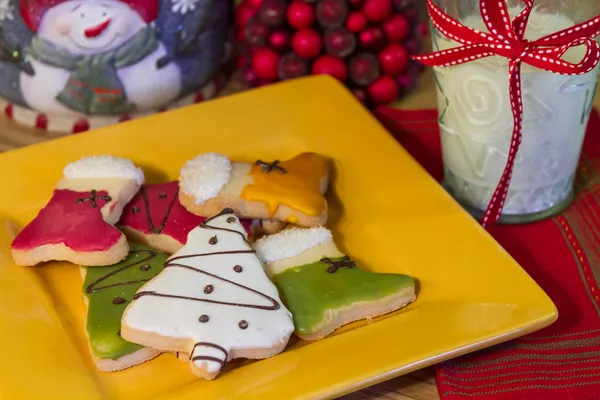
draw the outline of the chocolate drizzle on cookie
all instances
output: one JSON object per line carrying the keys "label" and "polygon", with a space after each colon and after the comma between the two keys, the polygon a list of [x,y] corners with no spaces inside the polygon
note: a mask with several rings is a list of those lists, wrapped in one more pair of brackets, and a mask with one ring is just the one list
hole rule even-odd
{"label": "chocolate drizzle on cookie", "polygon": [[124,304],[128,302],[128,300],[127,300],[122,297],[115,297],[112,301],[113,304],[115,305],[119,305]]}
{"label": "chocolate drizzle on cookie", "polygon": [[119,286],[123,286],[136,283],[144,283],[149,281],[151,279],[141,279],[132,281],[120,282],[115,283],[102,286],[99,286],[102,282],[132,267],[142,264],[142,268],[149,261],[157,256],[156,252],[148,250],[138,250],[129,252],[130,255],[140,254],[144,256],[139,260],[131,264],[128,264],[101,277],[89,285],[86,289],[86,293],[91,294],[106,289]]}
{"label": "chocolate drizzle on cookie", "polygon": [[338,269],[343,268],[349,269],[356,268],[355,262],[351,260],[349,256],[346,256],[339,260],[334,260],[330,258],[323,258],[319,261],[327,265],[328,265],[327,272],[334,274]]}
{"label": "chocolate drizzle on cookie", "polygon": [[[155,226],[152,220],[150,203],[147,192],[144,185],[140,189],[141,194],[144,202],[148,226],[153,234],[161,234],[165,228],[168,219],[174,205],[178,197],[179,187],[177,189],[174,196],[170,202],[166,212],[159,226]],[[159,193],[159,199],[167,199],[167,194],[165,193]],[[134,209],[137,207],[139,213],[139,207],[135,206],[133,209],[134,213],[138,213]]]}
{"label": "chocolate drizzle on cookie", "polygon": [[255,164],[261,167],[263,173],[269,173],[275,170],[276,171],[281,172],[279,173],[284,174],[287,172],[283,167],[279,165],[281,162],[280,160],[276,160],[271,163],[265,162],[261,160],[257,160]]}
{"label": "chocolate drizzle on cookie", "polygon": [[[207,246],[206,239],[212,245],[217,243],[222,244],[229,239],[233,239],[232,246],[237,243],[239,249],[226,250],[210,252],[187,254],[170,258],[164,265],[164,269],[177,268],[200,274],[199,279],[213,283],[200,285],[193,293],[176,294],[156,286],[156,290],[142,290],[135,294],[133,299],[137,300],[147,296],[164,299],[164,301],[175,300],[240,308],[270,311],[280,310],[282,306],[278,300],[260,291],[253,288],[210,272],[203,268],[203,258],[213,256],[255,254],[255,250],[251,247],[243,231],[217,226],[211,223],[217,218],[224,218],[218,222],[224,222],[233,215],[233,210],[227,209],[201,223],[200,228],[214,231],[207,234],[201,244],[203,249],[209,248],[219,250],[220,245],[216,248]],[[229,358],[228,350],[215,343],[207,342],[198,342],[190,352],[190,360],[194,362],[213,362],[218,363],[222,369]],[[211,294],[219,285],[219,292],[227,288],[240,294],[244,300],[222,298]],[[210,325],[214,318],[220,317],[216,314],[212,314],[206,310],[206,314],[198,313],[194,318],[198,324],[206,324]],[[248,322],[244,320],[238,320],[238,328],[243,330],[248,328]],[[242,238],[244,244],[240,243],[239,239],[225,234],[225,231]],[[240,273],[243,268],[237,265],[231,267],[240,269]],[[222,273],[230,274],[231,269]]]}
{"label": "chocolate drizzle on cookie", "polygon": [[113,201],[112,200],[111,196],[99,196],[97,195],[97,191],[92,189],[90,192],[90,197],[80,198],[76,200],[76,204],[81,204],[87,202],[90,204],[91,208],[97,208],[97,200],[104,200],[107,202]]}
{"label": "chocolate drizzle on cookie", "polygon": [[209,225],[211,221],[221,216],[234,213],[232,209],[226,208],[218,214],[206,220],[200,224],[200,227],[213,230],[230,232],[240,235],[248,246],[248,250],[235,250],[193,254],[175,257],[171,258],[165,263],[164,268],[183,268],[201,274],[206,275],[217,280],[228,283],[243,290],[251,292],[265,299],[271,305],[266,305],[246,303],[238,303],[214,300],[205,298],[185,296],[171,294],[161,293],[154,291],[143,291],[139,292],[134,296],[134,300],[146,296],[150,296],[216,304],[231,306],[275,311],[281,307],[277,300],[267,295],[249,287],[208,272],[199,268],[193,267],[180,261],[202,257],[217,255],[244,254],[253,254],[256,252],[251,247],[245,235],[236,230]]}
{"label": "chocolate drizzle on cookie", "polygon": [[[207,342],[197,342],[194,346],[190,355],[190,361],[197,361],[201,360],[208,361],[213,361],[218,363],[221,365],[221,369],[223,368],[229,356],[228,352],[221,346],[213,343]],[[196,356],[192,358],[192,356],[197,347],[208,347],[216,349],[222,352],[224,355],[223,359],[215,357],[209,356]]]}

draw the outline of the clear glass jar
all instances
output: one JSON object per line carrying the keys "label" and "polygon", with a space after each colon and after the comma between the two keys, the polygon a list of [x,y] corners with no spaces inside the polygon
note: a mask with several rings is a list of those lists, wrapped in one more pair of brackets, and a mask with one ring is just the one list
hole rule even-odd
{"label": "clear glass jar", "polygon": [[[581,76],[564,76],[541,70],[522,63],[522,86],[524,111],[523,140],[515,163],[510,187],[500,221],[507,223],[536,221],[563,211],[573,199],[574,181],[586,129],[596,90],[599,68]],[[492,57],[456,66],[434,68],[438,97],[439,118],[445,173],[444,185],[453,196],[475,216],[480,217],[486,209],[506,164],[511,139],[513,124],[508,87],[508,59],[499,57]],[[524,38],[534,40],[600,14],[600,2],[588,0],[536,0]],[[436,0],[436,4],[445,12],[466,25],[488,33],[479,12],[479,0]],[[461,45],[444,37],[432,27],[433,50],[438,51]],[[562,59],[578,63],[586,50],[583,46],[568,51]],[[518,0],[507,1],[511,18],[523,9],[522,2]]]}

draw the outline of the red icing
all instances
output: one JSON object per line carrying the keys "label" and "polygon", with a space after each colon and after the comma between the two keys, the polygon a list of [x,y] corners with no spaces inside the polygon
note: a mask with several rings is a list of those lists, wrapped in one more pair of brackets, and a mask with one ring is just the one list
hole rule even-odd
{"label": "red icing", "polygon": [[[142,189],[125,208],[118,225],[132,228],[144,234],[150,235],[161,233],[170,236],[182,244],[186,243],[188,233],[206,219],[195,215],[187,211],[180,203],[178,193],[179,188],[178,181],[168,183],[149,185],[145,185]],[[247,232],[251,236],[251,220],[240,220]],[[149,213],[144,198],[144,191],[148,200]],[[149,218],[152,223],[152,227],[148,222]],[[166,221],[162,229],[163,221]]]}
{"label": "red icing", "polygon": [[93,252],[110,250],[121,239],[122,234],[118,229],[106,222],[102,219],[101,209],[108,201],[101,196],[108,196],[107,191],[97,191],[95,200],[96,208],[92,207],[93,202],[89,200],[92,192],[77,192],[69,190],[55,190],[49,202],[38,214],[35,219],[26,226],[17,236],[12,243],[12,248],[18,250],[30,250],[43,245],[62,243],[69,248],[78,252]]}

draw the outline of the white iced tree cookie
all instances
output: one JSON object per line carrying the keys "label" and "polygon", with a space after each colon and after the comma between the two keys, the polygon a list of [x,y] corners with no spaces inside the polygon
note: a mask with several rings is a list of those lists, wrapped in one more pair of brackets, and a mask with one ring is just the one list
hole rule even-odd
{"label": "white iced tree cookie", "polygon": [[225,209],[190,232],[185,246],[168,260],[163,271],[139,290],[123,315],[121,335],[126,340],[159,350],[189,354],[190,366],[195,374],[206,379],[214,379],[228,361],[234,358],[261,359],[271,357],[283,351],[294,329],[292,315],[281,302],[276,288],[265,274],[262,266],[248,242],[245,230],[231,209]]}

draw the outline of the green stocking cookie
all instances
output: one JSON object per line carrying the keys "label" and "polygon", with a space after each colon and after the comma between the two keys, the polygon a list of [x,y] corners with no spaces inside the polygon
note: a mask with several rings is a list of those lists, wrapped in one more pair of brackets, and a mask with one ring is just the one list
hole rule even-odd
{"label": "green stocking cookie", "polygon": [[308,229],[290,229],[259,240],[254,246],[260,258],[264,262],[268,273],[275,282],[294,318],[295,332],[303,340],[315,340],[323,338],[342,326],[358,320],[377,317],[404,307],[415,300],[415,285],[412,277],[400,274],[383,274],[370,272],[359,269],[351,259],[339,251],[332,239],[331,232],[324,227]]}
{"label": "green stocking cookie", "polygon": [[86,321],[86,331],[89,341],[91,352],[98,369],[108,372],[122,370],[140,364],[153,358],[161,353],[157,350],[148,348],[126,341],[120,336],[121,318],[128,304],[141,286],[161,272],[168,257],[163,253],[144,246],[130,243],[130,250],[128,256],[120,262],[111,266],[101,267],[80,267],[84,278],[83,289],[84,298],[88,306]]}

